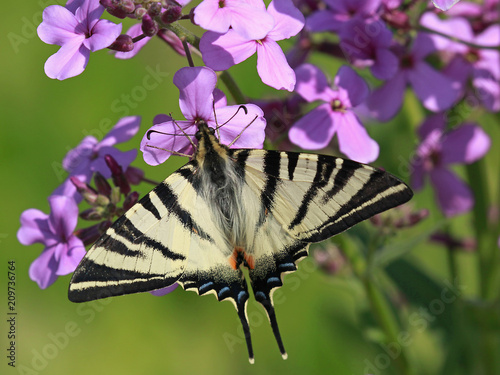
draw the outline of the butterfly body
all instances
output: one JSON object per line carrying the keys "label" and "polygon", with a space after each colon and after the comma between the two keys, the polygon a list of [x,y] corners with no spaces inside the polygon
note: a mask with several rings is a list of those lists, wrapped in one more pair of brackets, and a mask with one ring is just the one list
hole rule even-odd
{"label": "butterfly body", "polygon": [[280,335],[272,300],[273,291],[283,285],[283,275],[296,270],[298,261],[305,257],[310,243],[324,240],[375,214],[403,203],[411,198],[412,192],[403,182],[383,171],[348,160],[327,156],[288,152],[242,149],[230,149],[218,141],[213,130],[204,123],[199,123],[198,147],[192,161],[172,174],[114,223],[89,251],[75,272],[70,285],[69,298],[76,303],[110,296],[155,290],[177,282],[186,290],[194,290],[200,295],[214,293],[219,301],[230,300],[236,308],[245,334],[250,361],[254,360],[246,309],[249,293],[241,267],[247,267],[255,299],[262,304],[267,313],[282,356],[287,357]]}

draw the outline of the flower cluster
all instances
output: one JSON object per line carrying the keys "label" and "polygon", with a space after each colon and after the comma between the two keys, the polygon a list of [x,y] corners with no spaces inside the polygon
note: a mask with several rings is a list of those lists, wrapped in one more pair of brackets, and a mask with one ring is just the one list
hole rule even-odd
{"label": "flower cluster", "polygon": [[[427,117],[414,136],[420,141],[411,164],[411,181],[416,190],[423,188],[427,176],[436,193],[438,206],[445,216],[450,217],[472,210],[475,198],[465,182],[449,166],[476,162],[489,151],[491,140],[481,126],[464,118],[453,122],[446,120],[453,106],[475,98],[475,109],[500,112],[500,32],[497,0],[490,0],[481,5],[454,1],[434,1],[435,6],[419,7],[413,2],[394,0],[325,0],[321,3],[308,1],[274,0],[266,7],[262,0],[206,0],[189,10],[184,10],[190,1],[70,0],[65,6],[53,5],[45,9],[38,33],[42,41],[62,47],[44,65],[48,77],[63,80],[83,73],[91,52],[109,48],[117,59],[133,58],[147,43],[159,38],[187,59],[188,67],[181,67],[173,76],[173,84],[179,89],[179,107],[185,119],[177,120],[166,114],[158,114],[142,138],[140,149],[147,164],[154,166],[163,163],[172,155],[192,156],[195,151],[197,126],[201,121],[216,129],[221,143],[238,148],[262,148],[266,137],[283,148],[332,149],[352,159],[367,163],[376,161],[382,150],[379,142],[364,125],[373,122],[384,123],[396,117],[410,94],[417,99]],[[65,157],[62,164],[69,178],[49,196],[50,214],[32,209],[22,213],[19,240],[22,244],[43,243],[46,248],[30,269],[30,276],[44,289],[59,276],[72,272],[84,253],[84,248],[139,198],[129,185],[147,181],[143,171],[131,166],[138,150],[120,151],[114,145],[130,140],[139,130],[140,117],[121,118],[114,128],[101,141],[88,136]],[[278,96],[255,100],[245,98],[235,83],[227,85],[236,103],[230,106],[224,93],[216,87],[218,73],[231,83],[228,69],[247,60],[255,53],[257,73],[264,84],[276,90],[285,90]],[[416,224],[428,215],[426,209],[391,221],[391,226],[398,229]],[[122,26],[100,18],[105,10],[118,19],[128,18],[136,22],[122,35]],[[77,216],[84,220],[96,220],[98,224],[77,230]],[[180,26],[183,22],[199,26],[199,36]],[[195,67],[192,55],[200,55],[204,66]],[[79,213],[78,204],[83,201],[91,207]],[[381,219],[374,219],[377,226]],[[95,187],[90,186],[93,177]]]}

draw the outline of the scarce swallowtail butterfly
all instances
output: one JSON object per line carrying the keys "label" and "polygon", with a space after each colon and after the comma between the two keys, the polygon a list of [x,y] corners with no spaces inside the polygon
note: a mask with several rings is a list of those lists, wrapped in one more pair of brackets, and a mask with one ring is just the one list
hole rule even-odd
{"label": "scarce swallowtail butterfly", "polygon": [[90,249],[74,273],[69,288],[69,299],[74,302],[83,302],[112,296],[151,291],[178,283],[186,290],[194,290],[200,295],[214,293],[219,301],[230,300],[234,305],[243,326],[251,364],[254,358],[246,310],[249,294],[242,266],[247,268],[255,299],[262,304],[266,312],[283,358],[287,357],[279,332],[272,297],[273,291],[283,285],[283,275],[297,270],[297,262],[307,255],[309,244],[327,239],[376,214],[406,202],[412,197],[412,191],[407,185],[387,172],[349,160],[323,155],[250,149],[230,149],[219,142],[213,129],[200,121],[197,134],[198,146],[193,159],[168,177],[115,222]]}

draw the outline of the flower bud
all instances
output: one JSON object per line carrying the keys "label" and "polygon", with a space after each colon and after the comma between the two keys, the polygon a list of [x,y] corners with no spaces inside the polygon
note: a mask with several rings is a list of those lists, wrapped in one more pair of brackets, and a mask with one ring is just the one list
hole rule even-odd
{"label": "flower bud", "polygon": [[158,26],[154,20],[150,15],[146,13],[142,18],[142,30],[145,35],[149,37],[153,36],[157,33],[159,29]]}
{"label": "flower bud", "polygon": [[79,217],[84,220],[88,220],[93,221],[102,220],[103,217],[102,217],[101,213],[96,210],[96,208],[90,208],[86,210],[85,210],[79,214]]}
{"label": "flower bud", "polygon": [[98,194],[96,190],[91,187],[87,184],[83,182],[76,177],[71,175],[70,179],[73,184],[76,188],[79,194],[90,204],[94,204],[97,198]]}
{"label": "flower bud", "polygon": [[160,2],[153,2],[152,4],[151,2],[148,10],[148,14],[153,18],[161,14],[162,6]]}
{"label": "flower bud", "polygon": [[109,49],[121,52],[129,52],[133,50],[134,49],[134,45],[133,38],[127,34],[123,34],[119,36],[118,37],[108,48]]}
{"label": "flower bud", "polygon": [[174,22],[178,20],[181,17],[182,13],[182,7],[175,5],[169,5],[166,10],[162,13],[161,17],[161,21],[165,23],[165,24],[169,24]]}
{"label": "flower bud", "polygon": [[126,169],[125,174],[126,178],[130,184],[134,185],[138,185],[139,184],[143,181],[144,175],[144,171],[138,168],[137,168],[130,166]]}
{"label": "flower bud", "polygon": [[98,172],[95,172],[94,177],[94,183],[100,195],[109,196],[111,193],[111,187],[107,180],[105,179],[103,175]]}
{"label": "flower bud", "polygon": [[[104,158],[106,163],[111,171],[112,175],[112,179],[115,185],[115,186],[119,187],[120,192],[125,195],[128,195],[131,189],[129,184],[124,174],[123,173],[122,168],[111,155],[107,154]],[[112,199],[113,202],[113,196]]]}
{"label": "flower bud", "polygon": [[147,13],[147,9],[145,9],[142,5],[138,4],[135,9],[134,13],[134,17],[138,19],[142,19]]}

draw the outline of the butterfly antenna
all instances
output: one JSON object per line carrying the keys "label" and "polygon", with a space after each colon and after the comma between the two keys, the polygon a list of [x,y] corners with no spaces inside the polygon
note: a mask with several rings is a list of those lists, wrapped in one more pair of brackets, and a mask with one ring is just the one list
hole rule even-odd
{"label": "butterfly antenna", "polygon": [[257,114],[252,121],[244,127],[231,143],[227,146],[230,147],[241,137],[243,133],[258,117]]}
{"label": "butterfly antenna", "polygon": [[217,133],[217,137],[220,141],[220,130],[219,132],[220,126],[218,125],[217,114],[216,116],[215,105],[215,100],[213,100],[212,104],[214,116],[215,123],[216,125],[215,129]]}
{"label": "butterfly antenna", "polygon": [[173,155],[181,156],[186,157],[192,158],[193,156],[194,155],[190,155],[186,154],[171,150],[166,149],[152,145],[147,144],[146,147],[154,148],[157,149],[171,153]]}
{"label": "butterfly antenna", "polygon": [[188,138],[191,144],[194,148],[196,150],[197,148],[196,144],[195,144],[190,135],[188,135],[180,125],[174,120],[172,120],[173,122],[182,133],[184,136]]}
{"label": "butterfly antenna", "polygon": [[236,111],[227,121],[222,124],[218,125],[219,128],[225,125],[231,121],[239,112],[241,110],[242,110],[246,113],[244,114],[248,114],[248,111],[245,105],[240,105]]}

